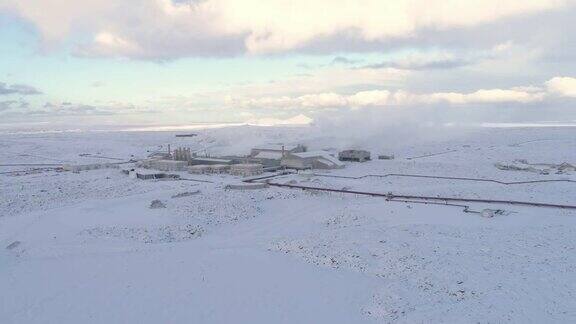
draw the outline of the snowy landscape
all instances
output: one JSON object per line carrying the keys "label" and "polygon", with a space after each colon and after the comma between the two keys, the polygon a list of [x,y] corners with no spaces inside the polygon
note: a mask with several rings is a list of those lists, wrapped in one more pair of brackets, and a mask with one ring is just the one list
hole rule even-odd
{"label": "snowy landscape", "polygon": [[[270,143],[303,143],[310,149],[340,150],[349,145],[313,126],[260,127],[247,125],[195,130],[194,137],[174,137],[182,131],[4,132],[0,140],[0,291],[0,323],[361,323],[500,323],[568,323],[576,321],[576,174],[576,138],[572,127],[470,128],[456,136],[437,136],[408,146],[384,138],[357,143],[373,153],[371,162],[345,162],[345,167],[332,170],[304,170],[264,172],[256,182],[269,184],[266,188],[234,190],[226,186],[252,179],[224,174],[192,174],[179,170],[180,179],[140,180],[121,173],[160,148],[184,146],[213,155],[249,153],[250,147]],[[509,204],[392,198],[391,194],[555,204],[566,208]],[[110,162],[132,161],[120,167],[73,172],[63,170],[60,166]],[[388,194],[387,197],[275,186],[274,184]],[[377,154],[394,154],[394,159],[378,160]]]}
{"label": "snowy landscape", "polygon": [[392,323],[419,324],[576,323],[576,0],[0,0],[0,324],[323,324]]}

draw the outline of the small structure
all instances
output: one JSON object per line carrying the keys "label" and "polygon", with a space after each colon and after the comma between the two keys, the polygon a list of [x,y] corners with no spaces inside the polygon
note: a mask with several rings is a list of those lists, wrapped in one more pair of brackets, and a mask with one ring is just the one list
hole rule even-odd
{"label": "small structure", "polygon": [[155,152],[148,155],[149,160],[150,159],[171,159],[172,157],[171,153],[165,152]]}
{"label": "small structure", "polygon": [[341,162],[342,161],[365,162],[370,160],[370,152],[365,150],[344,150],[339,153],[338,158]]}
{"label": "small structure", "polygon": [[263,168],[262,164],[235,164],[230,167],[230,173],[231,175],[242,176],[244,177],[258,175],[263,173]]}
{"label": "small structure", "polygon": [[132,171],[137,179],[145,180],[164,179],[178,179],[180,176],[176,174],[169,174],[165,173],[155,172],[144,170],[138,170],[136,171]]}
{"label": "small structure", "polygon": [[264,189],[269,187],[270,186],[266,183],[238,183],[234,184],[230,184],[226,185],[225,189],[234,190],[247,190]]}
{"label": "small structure", "polygon": [[280,165],[290,168],[302,170],[307,169],[336,169],[343,168],[344,164],[334,157],[327,152],[323,151],[314,151],[312,152],[288,153],[282,160]]}
{"label": "small structure", "polygon": [[383,160],[393,160],[395,158],[394,154],[388,155],[380,154],[379,156],[378,154],[378,159]]}
{"label": "small structure", "polygon": [[115,169],[119,168],[119,165],[114,163],[94,163],[96,164],[75,165],[69,165],[67,164],[62,166],[63,171],[81,172],[79,171],[94,170],[100,169],[115,168]]}
{"label": "small structure", "polygon": [[158,199],[156,199],[152,201],[149,207],[151,209],[155,209],[166,208],[166,207],[165,203]]}

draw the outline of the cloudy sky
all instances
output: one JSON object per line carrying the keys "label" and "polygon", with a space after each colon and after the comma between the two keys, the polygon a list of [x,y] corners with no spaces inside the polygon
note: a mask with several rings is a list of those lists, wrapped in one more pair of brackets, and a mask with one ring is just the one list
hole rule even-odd
{"label": "cloudy sky", "polygon": [[403,119],[401,111],[415,118],[437,118],[443,122],[553,121],[574,122],[576,116],[576,0],[314,0],[0,0],[0,123],[20,124],[33,123],[56,124],[60,122],[104,124],[180,124],[196,122],[235,122],[282,119],[302,114],[314,118],[325,116],[386,116]]}

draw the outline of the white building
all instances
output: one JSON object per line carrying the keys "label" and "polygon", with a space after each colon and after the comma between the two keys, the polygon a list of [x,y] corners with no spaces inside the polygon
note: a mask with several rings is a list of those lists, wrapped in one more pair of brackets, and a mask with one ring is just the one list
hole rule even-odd
{"label": "white building", "polygon": [[177,161],[173,160],[155,159],[149,159],[141,162],[140,165],[141,167],[154,169],[164,171],[185,171],[188,165],[188,161]]}
{"label": "white building", "polygon": [[250,156],[255,158],[272,159],[276,159],[280,160],[285,153],[293,153],[304,152],[306,151],[306,147],[300,144],[296,145],[274,144],[268,144],[270,145],[265,145],[253,148]]}
{"label": "white building", "polygon": [[281,165],[288,168],[301,169],[299,170],[308,169],[336,169],[343,168],[344,164],[336,158],[327,152],[323,151],[312,151],[314,152],[309,152],[291,153],[287,154],[281,161]]}
{"label": "white building", "polygon": [[192,174],[216,174],[225,173],[230,169],[230,165],[217,164],[214,164],[210,165],[193,165],[188,167],[188,172]]}
{"label": "white building", "polygon": [[192,159],[191,158],[190,164],[193,165],[212,165],[216,164],[221,165],[229,165],[234,163],[232,160],[228,159],[217,158],[205,157],[196,157]]}

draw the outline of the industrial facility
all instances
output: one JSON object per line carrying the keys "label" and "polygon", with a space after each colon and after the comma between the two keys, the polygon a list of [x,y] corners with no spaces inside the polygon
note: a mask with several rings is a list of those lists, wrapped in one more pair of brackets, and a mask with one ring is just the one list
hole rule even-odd
{"label": "industrial facility", "polygon": [[[125,173],[140,179],[172,179],[181,177],[175,174],[170,174],[166,172],[186,172],[197,175],[210,175],[229,174],[234,176],[249,177],[261,174],[268,171],[277,171],[283,169],[303,170],[316,169],[325,170],[345,168],[345,161],[364,162],[370,160],[370,152],[363,150],[348,150],[342,151],[336,156],[336,150],[325,151],[321,150],[308,152],[306,146],[299,144],[270,144],[252,148],[248,155],[210,156],[206,149],[202,149],[204,156],[199,156],[197,152],[185,147],[179,147],[174,150],[170,150],[170,145],[167,145],[168,150],[163,152],[153,152],[145,159],[129,162],[135,162],[135,169],[127,169]],[[77,172],[83,170],[87,170],[103,168],[118,167],[118,164],[105,164],[81,165],[72,166],[66,165],[63,169]]]}
{"label": "industrial facility", "polygon": [[314,151],[312,152],[289,153],[284,156],[281,161],[281,165],[287,168],[300,169],[298,170],[309,169],[336,169],[343,168],[344,164],[336,158],[327,152],[323,151]]}
{"label": "industrial facility", "polygon": [[341,161],[362,162],[365,162],[370,160],[370,152],[365,150],[344,150],[339,153],[338,158]]}
{"label": "industrial facility", "polygon": [[300,144],[294,145],[274,144],[266,145],[257,147],[252,149],[249,157],[256,158],[280,159],[287,153],[297,153],[304,152],[307,150],[305,146]]}

